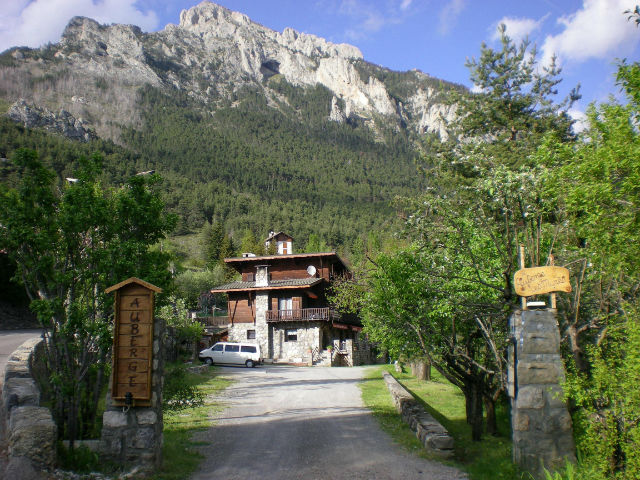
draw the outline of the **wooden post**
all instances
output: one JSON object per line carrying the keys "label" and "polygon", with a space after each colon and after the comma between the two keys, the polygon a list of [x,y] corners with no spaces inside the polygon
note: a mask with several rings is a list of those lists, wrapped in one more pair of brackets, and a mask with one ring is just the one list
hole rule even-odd
{"label": "wooden post", "polygon": [[[525,248],[523,244],[520,244],[519,249],[519,266],[520,270],[525,268]],[[527,298],[523,296],[522,298],[521,296],[521,302],[522,310],[527,310]]]}

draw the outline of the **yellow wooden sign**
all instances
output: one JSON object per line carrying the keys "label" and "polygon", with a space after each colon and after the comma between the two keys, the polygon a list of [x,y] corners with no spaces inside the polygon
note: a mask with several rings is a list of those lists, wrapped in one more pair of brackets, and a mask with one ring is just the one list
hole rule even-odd
{"label": "yellow wooden sign", "polygon": [[569,272],[566,268],[554,266],[547,266],[543,267],[525,268],[516,272],[514,276],[515,289],[517,294],[524,297],[555,292],[571,292],[572,288],[570,283]]}
{"label": "yellow wooden sign", "polygon": [[132,278],[106,289],[107,294],[115,290],[115,318],[112,385],[112,398],[117,406],[125,401],[127,393],[131,393],[135,406],[141,406],[150,405],[153,350],[153,323],[154,293],[163,291],[148,283],[136,278]]}

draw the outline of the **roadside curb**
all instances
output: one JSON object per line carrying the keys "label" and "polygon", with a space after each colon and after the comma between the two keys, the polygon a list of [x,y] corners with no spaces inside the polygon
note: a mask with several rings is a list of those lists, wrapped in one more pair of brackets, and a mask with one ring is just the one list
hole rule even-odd
{"label": "roadside curb", "polygon": [[445,428],[430,415],[424,409],[408,391],[388,372],[383,372],[382,375],[389,391],[397,411],[401,414],[402,418],[409,426],[423,445],[426,450],[433,452],[444,458],[449,458],[453,456],[454,450],[454,440]]}

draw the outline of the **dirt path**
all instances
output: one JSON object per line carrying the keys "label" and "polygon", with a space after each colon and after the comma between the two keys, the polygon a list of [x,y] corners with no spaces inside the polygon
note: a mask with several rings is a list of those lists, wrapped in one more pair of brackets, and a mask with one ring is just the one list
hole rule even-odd
{"label": "dirt path", "polygon": [[205,459],[191,480],[226,479],[404,479],[454,480],[467,478],[464,474],[454,468],[417,458],[400,449],[379,427],[369,411],[363,407],[360,391],[357,386],[364,372],[364,368],[309,368],[274,366],[265,366],[253,369],[222,367],[223,374],[234,378],[235,383],[223,393],[221,400],[230,407],[218,417],[215,427],[197,435],[197,439],[211,443],[202,449]]}

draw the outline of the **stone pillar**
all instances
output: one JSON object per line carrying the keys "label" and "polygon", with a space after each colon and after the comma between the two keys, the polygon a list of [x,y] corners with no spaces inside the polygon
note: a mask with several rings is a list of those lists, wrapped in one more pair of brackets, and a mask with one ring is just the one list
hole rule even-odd
{"label": "stone pillar", "polygon": [[512,419],[513,461],[524,470],[531,473],[537,479],[544,478],[543,467],[550,471],[562,469],[566,460],[575,462],[575,447],[573,439],[571,418],[563,400],[563,393],[560,385],[565,379],[564,369],[560,353],[560,337],[554,312],[550,310],[517,310],[510,319],[513,344],[510,348],[510,358],[508,376],[508,392],[512,402]]}
{"label": "stone pillar", "polygon": [[107,460],[127,468],[139,467],[144,471],[150,472],[157,469],[161,466],[162,458],[161,454],[162,444],[163,417],[162,412],[162,393],[164,366],[162,339],[164,335],[165,325],[162,319],[154,318],[151,394],[150,406],[135,407],[115,406],[111,396],[111,381],[106,400],[106,410],[103,415],[102,442],[102,456]]}
{"label": "stone pillar", "polygon": [[257,293],[255,299],[255,303],[256,321],[255,325],[256,335],[256,341],[260,346],[263,357],[268,357],[269,353],[269,336],[268,325],[266,321],[266,313],[269,308],[269,297],[268,293]]}

